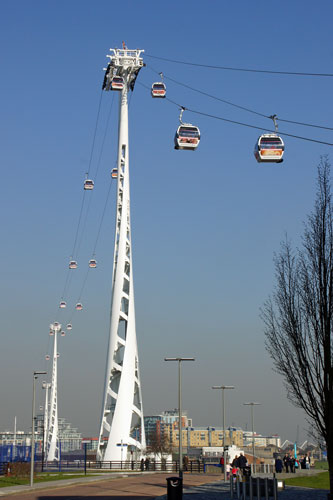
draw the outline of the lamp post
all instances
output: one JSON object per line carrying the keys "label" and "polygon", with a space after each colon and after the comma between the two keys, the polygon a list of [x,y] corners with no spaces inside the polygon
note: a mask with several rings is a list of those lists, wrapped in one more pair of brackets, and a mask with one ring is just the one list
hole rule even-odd
{"label": "lamp post", "polygon": [[34,371],[33,374],[33,391],[32,412],[32,428],[31,449],[31,456],[30,477],[30,485],[32,488],[33,484],[34,460],[34,455],[35,441],[34,436],[35,428],[34,430],[35,424],[35,383],[38,378],[38,375],[43,375],[48,373],[44,371]]}
{"label": "lamp post", "polygon": [[182,478],[183,476],[182,449],[182,402],[181,379],[181,361],[195,361],[195,358],[174,357],[176,358],[164,358],[165,361],[178,361],[178,395],[179,417],[179,477]]}
{"label": "lamp post", "polygon": [[224,481],[226,481],[226,460],[225,441],[225,407],[224,392],[226,389],[230,389],[230,390],[235,388],[234,386],[230,386],[222,385],[220,386],[212,386],[212,389],[218,389],[222,391],[222,407],[223,427],[223,448],[224,468]]}
{"label": "lamp post", "polygon": [[247,403],[243,403],[243,405],[251,406],[251,414],[252,432],[252,444],[253,462],[253,471],[255,474],[256,469],[255,456],[255,447],[254,428],[254,412],[253,407],[257,405],[259,405],[262,403],[253,402],[249,402]]}

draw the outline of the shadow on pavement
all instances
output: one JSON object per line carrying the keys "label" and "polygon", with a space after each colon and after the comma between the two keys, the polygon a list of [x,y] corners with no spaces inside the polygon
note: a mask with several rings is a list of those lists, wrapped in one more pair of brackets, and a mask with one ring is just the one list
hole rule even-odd
{"label": "shadow on pavement", "polygon": [[96,500],[97,497],[100,500],[117,500],[115,499],[127,500],[142,499],[140,500],[147,499],[156,498],[156,495],[141,495],[143,496],[135,495],[131,496],[119,495],[101,495],[103,496],[97,495],[75,495],[71,496],[65,495],[53,495],[47,496],[39,496],[37,500]]}

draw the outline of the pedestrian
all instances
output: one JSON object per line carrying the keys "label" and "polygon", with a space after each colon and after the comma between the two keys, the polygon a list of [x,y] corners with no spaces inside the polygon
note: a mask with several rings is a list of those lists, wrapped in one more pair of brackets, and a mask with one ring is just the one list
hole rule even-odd
{"label": "pedestrian", "polygon": [[307,455],[306,454],[305,461],[305,466],[306,466],[305,468],[309,470],[310,468],[310,457]]}
{"label": "pedestrian", "polygon": [[247,464],[247,461],[246,456],[244,456],[241,452],[240,455],[238,459],[238,468],[239,468],[241,473],[243,474],[243,471]]}
{"label": "pedestrian", "polygon": [[232,466],[235,466],[237,469],[238,465],[238,455],[235,455],[235,456],[232,462]]}
{"label": "pedestrian", "polygon": [[283,469],[283,463],[280,457],[277,457],[275,460],[275,469],[276,473],[282,473]]}
{"label": "pedestrian", "polygon": [[232,469],[231,471],[233,479],[233,482],[236,482],[237,474],[238,470],[236,466],[234,465],[232,465]]}
{"label": "pedestrian", "polygon": [[183,460],[183,467],[184,471],[188,471],[188,466],[189,460],[187,455],[184,455]]}
{"label": "pedestrian", "polygon": [[149,464],[150,462],[148,456],[145,460],[145,470],[148,471],[149,469]]}
{"label": "pedestrian", "polygon": [[283,459],[283,464],[285,468],[285,472],[288,473],[289,473],[289,466],[290,460],[289,455],[286,454]]}
{"label": "pedestrian", "polygon": [[226,466],[226,477],[228,481],[230,477],[231,466],[230,463],[227,463]]}
{"label": "pedestrian", "polygon": [[144,458],[141,458],[140,465],[140,470],[143,471],[144,471],[145,463],[145,462]]}
{"label": "pedestrian", "polygon": [[223,454],[220,459],[221,471],[223,474],[224,472],[224,459]]}

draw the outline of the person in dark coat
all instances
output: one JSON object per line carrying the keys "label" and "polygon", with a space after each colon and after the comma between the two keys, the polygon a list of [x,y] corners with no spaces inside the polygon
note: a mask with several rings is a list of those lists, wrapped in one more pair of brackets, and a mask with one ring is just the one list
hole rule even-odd
{"label": "person in dark coat", "polygon": [[289,455],[286,454],[283,459],[283,463],[285,468],[285,472],[288,473],[289,473],[289,467],[290,459]]}
{"label": "person in dark coat", "polygon": [[243,473],[243,469],[245,468],[247,464],[247,460],[245,456],[241,453],[238,459],[238,466],[242,473]]}
{"label": "person in dark coat", "polygon": [[278,457],[277,459],[276,457],[275,464],[275,469],[276,473],[282,473],[283,469],[283,463],[280,457]]}

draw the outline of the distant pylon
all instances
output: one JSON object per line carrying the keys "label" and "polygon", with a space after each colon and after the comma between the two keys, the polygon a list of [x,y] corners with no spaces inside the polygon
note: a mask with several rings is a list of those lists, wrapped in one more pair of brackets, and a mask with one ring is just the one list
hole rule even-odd
{"label": "distant pylon", "polygon": [[61,329],[61,325],[56,322],[50,325],[50,329],[54,335],[53,364],[52,372],[51,387],[50,407],[50,411],[48,415],[47,433],[46,456],[46,462],[58,461],[59,459],[58,425],[58,418],[57,395],[57,362],[58,358],[57,349],[57,335]]}
{"label": "distant pylon", "polygon": [[47,447],[48,429],[48,425],[49,417],[48,419],[49,413],[49,390],[51,387],[51,383],[43,382],[43,386],[42,384],[43,389],[45,389],[45,404],[44,409],[43,430],[43,452],[45,457],[46,457]]}
{"label": "distant pylon", "polygon": [[110,331],[106,367],[105,382],[97,456],[97,460],[112,461],[118,461],[125,460],[130,451],[141,452],[145,447],[145,438],[143,416],[143,412],[136,332],[134,298],[131,236],[130,213],[129,160],[128,123],[128,91],[133,90],[137,74],[144,64],[140,55],[143,50],[128,50],[124,44],[124,49],[110,49],[113,55],[109,56],[110,62],[106,70],[102,89],[112,90],[112,80],[114,76],[123,77],[123,86],[119,98],[119,116],[117,196],[115,237],[112,286]]}

